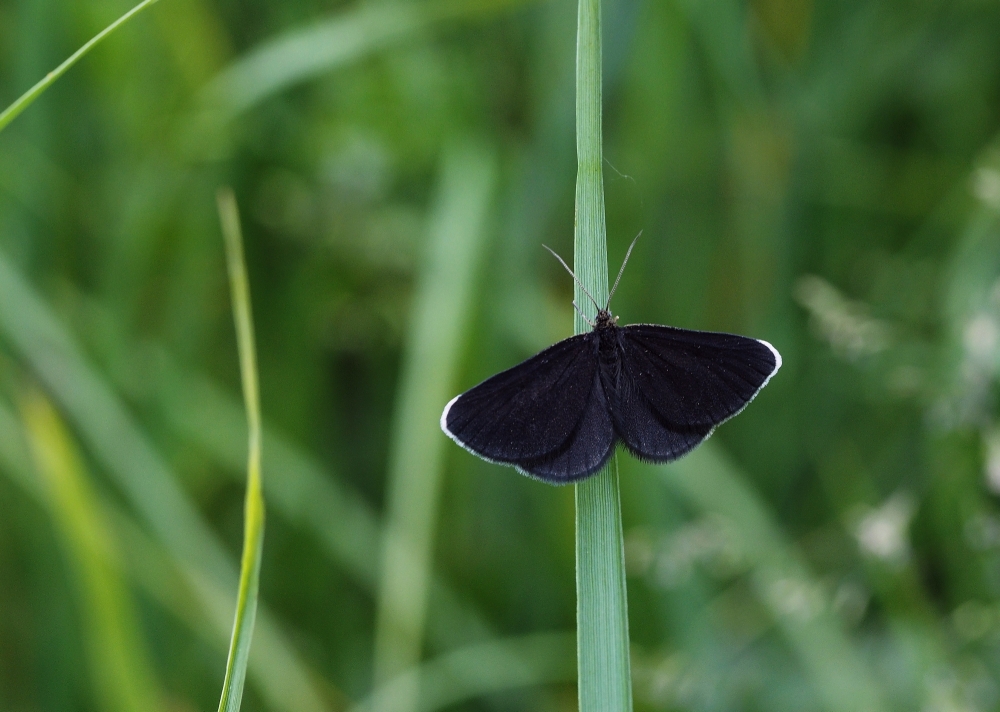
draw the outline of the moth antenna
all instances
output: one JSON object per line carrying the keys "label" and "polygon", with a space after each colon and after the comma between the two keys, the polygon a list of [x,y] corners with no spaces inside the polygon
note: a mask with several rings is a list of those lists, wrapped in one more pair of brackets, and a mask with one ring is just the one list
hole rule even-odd
{"label": "moth antenna", "polygon": [[613,287],[610,292],[605,310],[609,309],[611,298],[612,298],[619,283],[631,253],[642,232],[641,230],[629,247],[618,274]]}
{"label": "moth antenna", "polygon": [[587,317],[582,311],[577,304],[575,300],[572,303],[574,307],[583,320],[591,326],[592,328],[596,328],[596,324]]}
{"label": "moth antenna", "polygon": [[542,246],[552,254],[562,265],[573,278],[577,284],[594,305],[596,310],[601,311],[601,309],[599,305],[593,297],[586,289],[582,283],[561,257],[550,248],[543,244]]}

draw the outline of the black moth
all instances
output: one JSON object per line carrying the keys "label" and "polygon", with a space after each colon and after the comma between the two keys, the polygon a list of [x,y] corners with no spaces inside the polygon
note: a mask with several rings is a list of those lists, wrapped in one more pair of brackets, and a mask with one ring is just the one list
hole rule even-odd
{"label": "black moth", "polygon": [[448,402],[439,421],[443,431],[465,449],[489,461],[511,465],[524,474],[556,485],[577,481],[596,473],[609,460],[620,440],[635,457],[660,464],[681,457],[707,438],[718,425],[742,411],[781,366],[781,355],[767,342],[741,336],[645,324],[619,326],[608,310],[609,303],[598,311],[590,332],[564,339],[520,364],[494,376]]}

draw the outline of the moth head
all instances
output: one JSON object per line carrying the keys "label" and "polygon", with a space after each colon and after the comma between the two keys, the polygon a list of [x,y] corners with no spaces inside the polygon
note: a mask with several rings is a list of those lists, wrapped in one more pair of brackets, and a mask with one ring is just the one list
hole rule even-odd
{"label": "moth head", "polygon": [[594,326],[595,329],[600,329],[609,328],[616,325],[618,318],[611,315],[611,313],[606,309],[600,309],[597,314]]}

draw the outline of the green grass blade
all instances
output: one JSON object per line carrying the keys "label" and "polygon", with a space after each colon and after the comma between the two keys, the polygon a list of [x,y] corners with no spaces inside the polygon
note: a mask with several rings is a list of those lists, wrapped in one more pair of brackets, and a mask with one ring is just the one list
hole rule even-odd
{"label": "green grass blade", "polygon": [[39,488],[42,501],[50,513],[57,528],[78,586],[87,656],[95,693],[102,709],[112,712],[144,712],[161,709],[161,700],[153,670],[139,631],[138,618],[128,587],[122,578],[114,539],[80,456],[62,419],[43,394],[31,390],[22,400],[21,406],[25,431],[34,455],[35,467],[43,486]]}
{"label": "green grass blade", "polygon": [[830,712],[882,712],[887,709],[880,688],[864,660],[842,631],[840,622],[824,599],[821,588],[784,536],[768,509],[745,483],[745,478],[713,440],[679,461],[662,468],[664,481],[699,510],[720,516],[732,530],[731,534],[750,564],[753,587],[760,601],[767,607],[802,663],[826,710]]}
{"label": "green grass blade", "polygon": [[244,541],[237,604],[219,712],[237,712],[240,708],[256,614],[261,557],[263,543],[265,511],[261,480],[261,433],[258,382],[249,287],[244,258],[238,210],[235,197],[230,189],[221,189],[218,194],[218,204],[226,252],[248,427],[247,487],[245,504]]}
{"label": "green grass blade", "polygon": [[[495,153],[489,148],[467,140],[445,150],[440,190],[430,217],[428,247],[414,297],[412,328],[406,347],[398,399],[396,403],[388,470],[387,505],[375,642],[375,684],[384,683],[419,663],[423,641],[444,450],[447,443],[438,426],[441,410],[452,395],[462,342],[471,311],[475,278],[488,234],[486,219],[491,204],[497,167]],[[382,709],[408,712],[415,705],[418,687],[415,680],[411,687],[398,689],[399,695]]]}
{"label": "green grass blade", "polygon": [[144,0],[116,20],[82,46],[55,69],[49,73],[3,111],[0,115],[0,132],[23,111],[29,106],[58,79],[95,46],[130,19],[157,0]]}
{"label": "green grass blade", "polygon": [[[601,472],[576,486],[576,525],[578,657],[579,712],[626,712],[632,708],[626,587],[617,459],[613,458]],[[576,222],[574,246],[574,266],[578,279],[603,307],[608,293],[606,233],[602,169],[602,89],[601,12],[600,0],[579,0],[577,50],[577,146],[578,168],[576,195]],[[578,284],[576,288],[576,303],[592,319],[597,310]],[[590,327],[578,313],[575,318],[575,333],[585,333]]]}

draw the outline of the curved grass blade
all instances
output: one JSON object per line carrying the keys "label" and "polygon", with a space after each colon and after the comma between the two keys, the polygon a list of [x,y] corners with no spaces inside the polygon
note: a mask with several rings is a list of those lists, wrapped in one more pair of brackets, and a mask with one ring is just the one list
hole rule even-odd
{"label": "curved grass blade", "polygon": [[[624,550],[616,456],[596,475],[576,485],[576,556],[578,647],[578,691],[580,712],[629,712],[632,708],[627,601],[624,562]],[[582,305],[589,319],[595,316],[594,305],[584,298],[584,286],[601,305],[607,301],[608,289],[605,211],[603,194],[601,5],[600,0],[579,0],[578,12],[576,96],[578,171],[576,193],[576,224],[574,244],[574,268],[580,283],[576,287],[576,303]],[[575,315],[575,334],[590,331],[582,314]]]}
{"label": "curved grass blade", "polygon": [[57,529],[76,581],[88,661],[98,708],[123,712],[144,712],[162,709],[161,698],[151,663],[140,633],[137,613],[127,585],[123,579],[113,534],[81,458],[61,417],[45,396],[37,390],[31,390],[22,399],[21,408],[24,431],[30,444],[41,486],[36,488]]}
{"label": "curved grass blade", "polygon": [[130,19],[157,0],[144,0],[116,20],[82,46],[55,69],[50,72],[3,111],[0,115],[0,132],[25,109],[29,106],[52,84],[95,46]]}
{"label": "curved grass blade", "polygon": [[258,383],[249,286],[245,265],[237,204],[233,192],[227,188],[219,191],[217,199],[226,251],[245,405],[249,432],[244,540],[237,604],[219,712],[237,712],[240,708],[257,606],[260,568],[264,531],[265,508],[261,480],[261,430]]}

